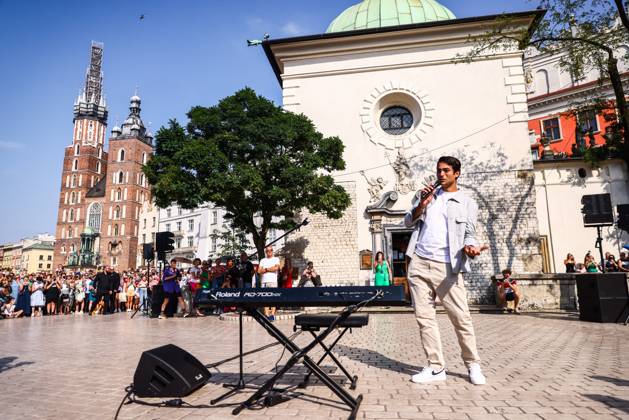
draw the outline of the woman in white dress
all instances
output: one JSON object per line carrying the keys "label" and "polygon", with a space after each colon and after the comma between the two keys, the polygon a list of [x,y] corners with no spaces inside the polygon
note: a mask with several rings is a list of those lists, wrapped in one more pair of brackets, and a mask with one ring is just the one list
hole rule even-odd
{"label": "woman in white dress", "polygon": [[44,284],[41,277],[37,277],[37,279],[30,285],[31,297],[30,295],[32,311],[31,318],[36,316],[41,317],[43,314],[43,308],[45,305],[45,299],[43,291]]}

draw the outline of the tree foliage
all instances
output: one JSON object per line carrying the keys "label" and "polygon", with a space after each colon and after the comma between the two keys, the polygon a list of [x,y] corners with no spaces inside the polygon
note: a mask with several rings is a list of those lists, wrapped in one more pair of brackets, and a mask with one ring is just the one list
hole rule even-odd
{"label": "tree foliage", "polygon": [[184,208],[194,208],[205,202],[211,202],[225,209],[227,218],[233,227],[251,234],[257,249],[261,256],[269,229],[289,229],[296,225],[294,219],[299,210],[306,209],[314,213],[322,213],[331,218],[340,218],[350,203],[350,198],[342,186],[335,184],[329,172],[344,169],[343,142],[337,137],[324,137],[306,116],[285,111],[249,88],[245,88],[209,107],[195,106],[187,114],[189,121],[185,129],[175,119],[157,132],[155,156],[143,167],[158,206],[163,207],[176,203]]}
{"label": "tree foliage", "polygon": [[[249,247],[249,242],[245,231],[238,228],[224,228],[220,231],[214,230],[210,236],[217,239],[219,246],[217,255],[226,256],[233,256],[238,257],[242,251],[246,251]],[[216,258],[216,255],[212,256]]]}
{"label": "tree foliage", "polygon": [[581,103],[574,105],[575,108],[600,108],[600,103],[607,103],[607,110],[614,110],[617,117],[611,125],[611,131],[605,136],[606,142],[603,150],[588,152],[592,161],[603,155],[616,154],[629,163],[629,117],[623,84],[618,68],[618,58],[625,58],[626,50],[622,47],[629,44],[629,20],[622,0],[540,0],[538,8],[547,10],[545,16],[531,32],[516,25],[512,16],[504,15],[496,19],[483,35],[470,37],[473,47],[470,53],[463,58],[468,62],[478,57],[500,51],[517,49],[554,55],[560,55],[560,65],[563,71],[569,72],[574,81],[582,80],[587,73],[593,70],[598,72],[600,85],[611,84],[614,92],[614,101],[605,101],[601,98],[590,98]]}

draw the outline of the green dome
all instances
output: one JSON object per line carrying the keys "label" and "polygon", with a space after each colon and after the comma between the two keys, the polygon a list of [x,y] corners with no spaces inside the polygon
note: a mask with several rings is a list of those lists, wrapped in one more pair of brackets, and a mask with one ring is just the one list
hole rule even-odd
{"label": "green dome", "polygon": [[447,8],[434,0],[363,0],[362,2],[350,7],[340,14],[329,26],[326,32],[329,33],[394,26],[429,22],[456,19],[455,15]]}

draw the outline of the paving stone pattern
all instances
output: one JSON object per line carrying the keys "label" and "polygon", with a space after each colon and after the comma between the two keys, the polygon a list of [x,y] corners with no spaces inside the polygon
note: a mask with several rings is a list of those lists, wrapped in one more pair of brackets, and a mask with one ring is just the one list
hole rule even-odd
{"label": "paving stone pattern", "polygon": [[[437,385],[412,384],[408,379],[424,361],[418,329],[411,313],[399,314],[371,314],[369,326],[346,335],[336,351],[348,369],[360,377],[355,395],[362,393],[365,397],[357,418],[376,419],[573,419],[629,419],[629,329],[620,325],[585,323],[570,314],[536,314],[530,315],[473,314],[488,386],[471,386],[459,355],[458,343],[446,316],[438,314],[449,372],[447,383]],[[112,419],[130,381],[142,351],[171,342],[189,351],[206,364],[237,354],[238,323],[209,318],[156,320],[140,317],[130,321],[125,313],[111,316],[90,318],[86,316],[8,320],[0,322],[4,338],[0,344],[0,419],[44,418],[57,419]],[[344,419],[349,412],[324,385],[315,383],[303,391],[306,395],[277,406],[242,412],[237,419]],[[231,419],[231,407],[191,408],[157,408],[133,404],[122,407],[120,419]],[[236,381],[238,363],[231,362],[214,371],[210,383],[184,399],[192,405],[207,405],[211,399],[223,393],[222,383]],[[282,352],[277,346],[245,359],[246,380],[259,384],[269,376]],[[273,341],[255,322],[244,324],[246,350]],[[298,365],[280,385],[297,385],[306,369]],[[342,373],[328,362],[324,366],[339,382],[344,382]],[[288,334],[292,333],[292,319],[276,322]],[[311,337],[305,333],[295,339],[302,346]],[[229,403],[242,401],[243,395],[225,401]]]}

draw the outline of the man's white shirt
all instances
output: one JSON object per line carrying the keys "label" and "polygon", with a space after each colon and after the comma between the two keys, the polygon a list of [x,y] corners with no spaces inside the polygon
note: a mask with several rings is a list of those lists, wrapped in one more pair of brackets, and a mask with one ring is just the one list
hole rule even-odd
{"label": "man's white shirt", "polygon": [[[277,271],[275,272],[267,272],[261,274],[261,285],[267,285],[273,287],[277,287]],[[273,257],[271,258],[264,258],[260,261],[259,266],[263,268],[267,269],[280,264],[280,261],[278,257]]]}

